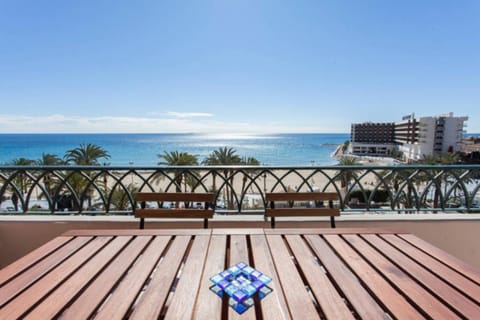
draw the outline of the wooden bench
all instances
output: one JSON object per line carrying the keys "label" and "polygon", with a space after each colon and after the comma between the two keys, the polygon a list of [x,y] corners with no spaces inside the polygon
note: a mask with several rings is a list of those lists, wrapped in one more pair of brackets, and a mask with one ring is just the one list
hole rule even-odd
{"label": "wooden bench", "polygon": [[[144,229],[144,219],[147,218],[204,218],[204,228],[208,228],[208,219],[213,217],[215,197],[215,193],[164,193],[142,192],[135,195],[135,206],[134,211],[135,217],[140,218],[140,229]],[[184,202],[186,208],[162,208],[161,206],[164,201],[180,203],[180,202]],[[146,202],[156,202],[160,203],[159,208],[146,208]],[[199,202],[203,204],[203,208],[194,208],[193,205]],[[137,202],[140,202],[140,208],[138,208]]]}
{"label": "wooden bench", "polygon": [[[271,218],[271,227],[275,228],[275,217],[311,216],[330,216],[331,227],[335,229],[335,223],[334,216],[340,216],[340,209],[333,207],[333,201],[339,201],[338,193],[328,192],[305,192],[301,193],[285,192],[282,193],[266,193],[266,197],[267,205],[270,201],[270,207],[267,206],[265,215]],[[294,203],[300,201],[314,201],[315,204],[313,208],[305,208],[293,207]],[[275,208],[275,201],[283,201],[288,203],[288,208]],[[319,202],[328,201],[328,207],[319,206]]]}

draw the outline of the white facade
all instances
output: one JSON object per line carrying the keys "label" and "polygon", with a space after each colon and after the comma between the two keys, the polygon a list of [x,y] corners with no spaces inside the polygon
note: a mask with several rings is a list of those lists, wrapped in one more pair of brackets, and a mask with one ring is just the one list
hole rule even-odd
{"label": "white facade", "polygon": [[464,130],[465,124],[464,124],[468,119],[468,117],[454,117],[450,117],[444,118],[445,123],[443,135],[443,139],[442,152],[457,152],[461,150]]}
{"label": "white facade", "polygon": [[390,155],[392,150],[395,149],[395,145],[393,144],[366,143],[352,142],[349,145],[349,152],[356,155],[364,155],[381,156],[385,156]]}
{"label": "white facade", "polygon": [[418,119],[418,129],[416,142],[410,143],[404,143],[399,146],[399,150],[403,152],[406,160],[414,161],[422,159],[425,156],[429,156],[442,153],[453,152],[457,152],[461,150],[464,128],[464,124],[468,119],[468,117],[454,117],[452,112],[447,114],[431,117],[422,117]]}

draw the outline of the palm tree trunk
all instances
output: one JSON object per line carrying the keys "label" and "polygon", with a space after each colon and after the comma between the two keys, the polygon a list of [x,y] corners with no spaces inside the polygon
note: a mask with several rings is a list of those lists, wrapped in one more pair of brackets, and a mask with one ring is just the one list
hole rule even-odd
{"label": "palm tree trunk", "polygon": [[215,192],[217,191],[216,188],[216,173],[214,170],[212,173],[212,179],[213,179],[212,184],[212,188],[213,190],[211,191]]}
{"label": "palm tree trunk", "polygon": [[14,191],[11,197],[11,200],[14,206],[15,211],[18,211],[18,197],[16,193],[14,192],[16,191]]}
{"label": "palm tree trunk", "polygon": [[[434,208],[438,208],[439,198],[439,193],[438,188],[435,188],[434,191],[434,195],[433,204]],[[433,213],[437,213],[436,209],[435,211],[434,209]]]}
{"label": "palm tree trunk", "polygon": [[181,187],[183,179],[181,174],[177,176],[175,180],[176,180],[176,191],[177,193],[181,193],[182,191]]}
{"label": "palm tree trunk", "polygon": [[225,187],[226,192],[227,208],[230,210],[234,209],[233,208],[233,192],[232,187],[233,189],[231,177],[230,179],[230,176],[229,178],[230,172],[229,170],[224,170],[224,176],[226,184],[226,189]]}
{"label": "palm tree trunk", "polygon": [[[397,179],[395,179],[393,183],[393,187],[395,194],[395,196],[399,197],[398,196],[399,185]],[[400,209],[400,203],[401,202],[397,201],[397,208]]]}
{"label": "palm tree trunk", "polygon": [[247,180],[247,176],[245,173],[243,178],[242,185],[242,196],[245,192],[245,188]]}
{"label": "palm tree trunk", "polygon": [[232,210],[234,209],[234,188],[233,183],[234,181],[233,174],[230,178],[230,182],[231,188],[229,203],[229,209]]}
{"label": "palm tree trunk", "polygon": [[411,184],[407,184],[407,204],[408,208],[412,208],[412,194],[411,196],[412,192],[412,189],[410,185]]}

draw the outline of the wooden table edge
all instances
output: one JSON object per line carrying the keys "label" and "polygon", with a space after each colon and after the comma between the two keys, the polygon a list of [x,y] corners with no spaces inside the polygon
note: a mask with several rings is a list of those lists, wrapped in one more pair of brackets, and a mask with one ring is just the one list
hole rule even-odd
{"label": "wooden table edge", "polygon": [[211,235],[213,229],[72,229],[62,234],[61,236],[160,236],[164,235],[168,236],[181,235]]}
{"label": "wooden table edge", "polygon": [[383,228],[308,228],[277,228],[275,229],[264,229],[265,235],[287,235],[289,234],[294,235],[305,234],[303,235],[312,234],[334,234],[332,235],[339,234],[409,234],[411,233],[401,229]]}
{"label": "wooden table edge", "polygon": [[147,236],[168,235],[172,236],[177,235],[285,235],[290,234],[294,235],[303,234],[392,234],[407,234],[411,233],[400,229],[382,228],[278,228],[274,229],[266,228],[211,228],[207,229],[73,229],[65,232],[60,236]]}

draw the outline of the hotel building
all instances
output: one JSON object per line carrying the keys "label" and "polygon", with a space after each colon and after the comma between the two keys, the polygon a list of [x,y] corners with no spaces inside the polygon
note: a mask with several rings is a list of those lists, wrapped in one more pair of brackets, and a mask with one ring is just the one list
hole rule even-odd
{"label": "hotel building", "polygon": [[362,155],[385,156],[390,154],[391,150],[395,148],[394,140],[395,128],[395,123],[374,123],[368,122],[364,123],[352,124],[351,129],[351,142],[350,144],[351,148],[350,152],[354,154]]}
{"label": "hotel building", "polygon": [[406,161],[414,161],[422,159],[423,156],[434,155],[449,152],[457,152],[461,149],[465,123],[469,117],[454,117],[452,113],[442,115],[416,118],[414,114],[404,117],[401,122],[391,123],[370,123],[352,124],[351,131],[351,141],[349,150],[352,154],[359,155],[366,155],[381,156],[390,155],[394,149],[402,152]]}

